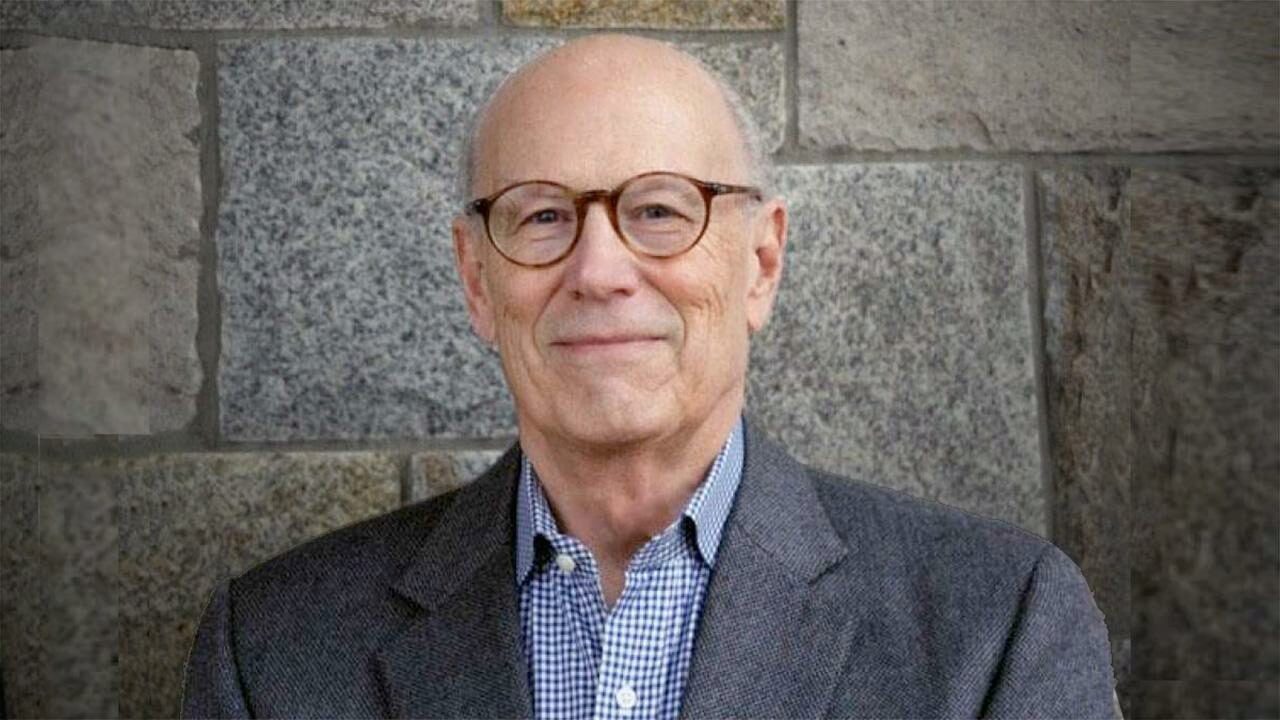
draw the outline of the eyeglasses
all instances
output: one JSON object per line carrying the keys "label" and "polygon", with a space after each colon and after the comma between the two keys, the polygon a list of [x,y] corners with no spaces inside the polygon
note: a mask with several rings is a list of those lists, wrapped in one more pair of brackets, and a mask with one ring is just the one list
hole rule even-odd
{"label": "eyeglasses", "polygon": [[760,188],[708,182],[675,173],[658,171],[640,174],[625,181],[611,190],[574,191],[565,185],[545,180],[530,180],[511,185],[489,196],[469,202],[465,209],[483,218],[489,240],[498,252],[509,261],[525,267],[542,267],[554,264],[570,254],[579,239],[588,205],[596,201],[603,201],[611,224],[628,247],[642,255],[664,258],[674,256],[689,250],[700,240],[709,224],[712,199],[721,195],[745,193],[757,200],[763,199]]}

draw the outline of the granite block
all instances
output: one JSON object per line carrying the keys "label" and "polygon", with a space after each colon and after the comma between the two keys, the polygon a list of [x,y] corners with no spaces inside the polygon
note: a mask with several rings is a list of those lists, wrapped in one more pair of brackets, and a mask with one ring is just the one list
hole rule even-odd
{"label": "granite block", "polygon": [[[1121,709],[1122,718],[1134,718],[1133,701],[1133,692],[1131,653],[1131,639],[1126,635],[1122,635],[1111,628],[1112,618],[1107,616],[1113,676],[1117,700]],[[1090,580],[1095,600],[1101,606],[1101,600],[1098,596],[1098,591],[1093,589],[1091,579],[1086,576],[1086,580]]]}
{"label": "granite block", "polygon": [[1060,150],[1115,147],[1122,142],[1127,65],[1125,28],[1117,24],[1110,4],[995,2],[946,3],[896,2],[802,3],[798,6],[799,64],[799,133],[803,145],[889,151],[905,149]]}
{"label": "granite block", "polygon": [[1130,184],[1132,271],[1128,301],[1135,320],[1132,356],[1137,399],[1132,411],[1134,426],[1140,428],[1133,480],[1134,514],[1134,664],[1143,679],[1264,680],[1280,684],[1280,421],[1280,173],[1280,169],[1239,169],[1174,172],[1135,171]]}
{"label": "granite block", "polygon": [[463,486],[476,479],[500,458],[504,451],[492,450],[474,451],[439,451],[416,454],[410,458],[409,502],[424,500]]}
{"label": "granite block", "polygon": [[1135,468],[1135,430],[1130,421],[1133,398],[1132,378],[1124,364],[1129,355],[1133,321],[1123,309],[1131,258],[1120,249],[1125,246],[1131,207],[1124,190],[1129,174],[1122,168],[1109,168],[1083,173],[1045,173],[1040,175],[1041,254],[1044,280],[1045,386],[1053,472],[1054,540],[1072,557],[1088,580],[1113,638],[1130,634],[1130,572],[1133,566],[1128,536],[1132,523],[1131,478]]}
{"label": "granite block", "polygon": [[0,675],[4,677],[6,717],[47,717],[45,671],[49,664],[49,647],[43,638],[47,589],[42,548],[39,535],[39,478],[36,471],[37,461],[34,456],[21,454],[0,454],[0,639]]}
{"label": "granite block", "polygon": [[631,0],[627,2],[609,2],[605,0],[502,0],[502,13],[505,21],[518,26],[613,28],[632,27],[667,29],[776,30],[784,28],[784,5],[782,0],[715,0],[696,2],[684,0]]}
{"label": "granite block", "polygon": [[689,42],[673,43],[680,49],[696,57],[738,93],[742,100],[745,110],[757,124],[764,150],[768,152],[777,151],[784,142],[786,119],[785,92],[785,62],[783,50],[779,42],[757,41],[726,44],[716,44]]}
{"label": "granite block", "polygon": [[[1138,716],[1150,716],[1141,699],[1149,681],[1189,681],[1170,697],[1186,698],[1221,681],[1280,684],[1280,453],[1280,256],[1280,168],[1226,167],[1061,170],[1043,175],[1046,375],[1057,488],[1055,511],[1068,549],[1096,568],[1128,559],[1130,588],[1134,706]],[[1210,694],[1182,707],[1214,707],[1225,696]],[[1126,498],[1131,509],[1127,522],[1108,505]],[[1219,710],[1226,717],[1238,706],[1228,703]]]}
{"label": "granite block", "polygon": [[509,71],[554,42],[522,38],[493,41],[378,39],[245,41],[221,45],[219,75],[224,192],[217,233],[222,299],[221,426],[229,439],[400,437],[514,434],[514,420],[497,359],[472,333],[453,266],[449,224],[459,205],[454,179],[465,128],[481,101]]}
{"label": "granite block", "polygon": [[949,3],[883,1],[799,3],[799,139],[805,146],[886,151],[948,149],[1067,152],[1110,149],[1175,150],[1254,147],[1274,150],[1280,142],[1280,66],[1275,29],[1280,13],[1276,3],[1221,2],[1046,3],[1002,0]]}
{"label": "granite block", "polygon": [[[21,257],[6,257],[3,253],[4,238],[0,236],[0,428],[34,428],[39,426],[37,398],[40,390],[38,327],[37,257],[34,252]],[[0,59],[0,75],[4,66]]]}
{"label": "granite block", "polygon": [[1005,164],[963,163],[791,167],[779,169],[778,181],[792,211],[787,266],[772,322],[753,340],[747,410],[802,460],[851,478],[884,485],[1046,533],[1046,520],[1034,378],[1021,171]]}
{"label": "granite block", "polygon": [[1143,681],[1134,684],[1134,711],[1124,716],[1133,720],[1156,720],[1251,719],[1262,720],[1280,717],[1280,683],[1260,681],[1187,681]]}
{"label": "granite block", "polygon": [[1264,148],[1274,157],[1280,145],[1280,38],[1280,2],[1217,2],[1203,1],[1171,3],[1154,0],[1128,7],[1134,18],[1134,32],[1129,42],[1129,98],[1132,108],[1126,144],[1133,149],[1147,151],[1198,149]]}
{"label": "granite block", "polygon": [[3,663],[7,710],[12,717],[102,718],[119,716],[118,621],[121,602],[119,583],[118,482],[102,463],[55,463],[37,455],[6,454],[0,462],[0,598]]}
{"label": "granite block", "polygon": [[0,53],[0,97],[9,111],[0,116],[0,160],[8,170],[0,187],[0,262],[2,330],[0,334],[0,383],[5,399],[0,417],[3,428],[75,438],[97,434],[146,434],[181,428],[193,418],[202,373],[195,345],[197,250],[201,209],[198,148],[197,61],[194,53],[102,43],[45,39],[26,49]]}
{"label": "granite block", "polygon": [[[496,356],[472,335],[453,267],[448,225],[459,203],[453,192],[457,158],[470,116],[505,73],[555,43],[533,39],[427,41],[395,39],[234,41],[221,46],[219,74],[224,187],[218,230],[222,303],[221,422],[225,437],[237,439],[475,436],[514,435],[512,411]],[[782,138],[782,53],[776,42],[713,46],[693,42],[684,46],[727,74],[761,117],[774,147]]]}
{"label": "granite block", "polygon": [[478,2],[474,0],[365,0],[358,2],[343,0],[7,0],[0,4],[0,28],[51,30],[89,26],[107,26],[191,30],[347,28],[406,28],[471,25],[478,22]]}
{"label": "granite block", "polygon": [[39,521],[44,563],[43,580],[48,583],[44,616],[44,638],[48,645],[45,675],[46,707],[50,717],[109,718],[120,717],[119,621],[123,600],[120,579],[119,475],[114,474],[111,462],[56,463],[41,459],[38,468],[40,487]]}
{"label": "granite block", "polygon": [[123,608],[120,616],[121,674],[120,710],[124,716],[171,717],[178,715],[183,667],[200,617],[216,584],[302,542],[348,524],[394,509],[400,503],[400,460],[391,454],[345,453],[185,454],[118,461],[115,468],[121,484],[120,579]]}

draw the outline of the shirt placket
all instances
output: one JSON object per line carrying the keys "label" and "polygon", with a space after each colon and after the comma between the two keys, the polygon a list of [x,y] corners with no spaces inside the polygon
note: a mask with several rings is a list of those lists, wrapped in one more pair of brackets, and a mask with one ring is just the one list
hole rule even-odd
{"label": "shirt placket", "polygon": [[[529,525],[537,540],[549,540],[554,557],[535,561],[538,572],[522,591],[522,622],[533,641],[526,644],[538,718],[675,718],[691,657],[701,603],[727,502],[732,496],[741,469],[740,424],[676,524],[641,548],[628,569],[623,593],[612,613],[605,609],[599,574],[588,548],[569,536],[559,533],[530,464],[523,467]],[[710,536],[700,535],[701,515],[709,516]],[[732,483],[727,492],[715,493],[716,481]],[[572,563],[558,558],[567,553]],[[705,500],[714,511],[708,515]]]}
{"label": "shirt placket", "polygon": [[654,669],[663,667],[662,656],[668,649],[661,637],[665,622],[654,623],[649,616],[657,605],[653,603],[654,584],[660,580],[664,563],[671,561],[672,543],[679,538],[665,533],[644,546],[636,555],[627,571],[624,589],[611,613],[606,616],[603,636],[602,655],[597,687],[594,717],[598,720],[625,720],[655,717],[661,707],[661,683],[655,684]]}

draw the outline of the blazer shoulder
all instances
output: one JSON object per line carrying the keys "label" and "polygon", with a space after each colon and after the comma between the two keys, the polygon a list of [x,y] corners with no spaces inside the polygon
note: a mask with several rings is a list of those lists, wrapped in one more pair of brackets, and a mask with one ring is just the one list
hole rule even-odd
{"label": "blazer shoulder", "polygon": [[1052,558],[1053,563],[1072,562],[1048,540],[1025,529],[1004,521],[982,516],[934,501],[918,498],[897,490],[808,468],[808,474],[835,530],[850,547],[879,558],[890,568],[928,568],[935,578],[953,578],[968,585],[1024,585],[1035,565],[1043,558]]}
{"label": "blazer shoulder", "polygon": [[[831,525],[849,549],[842,562],[823,575],[824,594],[861,621],[867,649],[853,664],[852,676],[862,678],[885,667],[902,669],[901,676],[894,675],[893,693],[903,686],[929,688],[914,707],[931,707],[924,714],[940,716],[1045,717],[1098,717],[1111,713],[1112,683],[1105,621],[1075,563],[1049,541],[1014,525],[885,488],[808,469],[808,475]],[[838,696],[832,707],[858,707],[866,694],[865,688],[850,684],[850,691]],[[899,716],[902,709],[885,707],[869,714]]]}
{"label": "blazer shoulder", "polygon": [[[1004,651],[1021,643],[1031,647],[1057,648],[1080,659],[1090,678],[1103,678],[1109,671],[1105,621],[1077,565],[1051,542],[1020,527],[885,488],[810,470],[814,485],[832,525],[851,551],[830,579],[834,595],[848,596],[861,589],[880,636],[890,649],[903,638],[919,638],[941,667],[982,667],[987,674],[996,674]],[[1105,681],[1087,681],[1089,687],[1105,687]]]}
{"label": "blazer shoulder", "polygon": [[358,587],[385,587],[386,583],[372,583],[377,579],[388,580],[395,577],[410,560],[459,493],[459,488],[447,493],[424,500],[330,531],[266,560],[231,581],[232,591],[242,602],[273,597],[279,598],[300,592],[314,597],[317,591],[332,589],[347,597]]}

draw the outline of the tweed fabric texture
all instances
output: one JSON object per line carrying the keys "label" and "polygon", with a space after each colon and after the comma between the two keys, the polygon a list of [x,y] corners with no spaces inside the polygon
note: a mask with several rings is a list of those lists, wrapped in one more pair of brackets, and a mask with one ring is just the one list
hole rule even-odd
{"label": "tweed fabric texture", "polygon": [[679,711],[703,599],[724,524],[739,483],[742,465],[742,423],[740,419],[677,519],[637,551],[627,568],[624,588],[612,608],[606,608],[597,563],[591,551],[577,539],[560,531],[530,459],[523,457],[516,518],[516,577],[519,582],[523,649],[530,669],[536,718],[586,719],[675,718]]}
{"label": "tweed fabric texture", "polygon": [[[799,465],[748,421],[745,428],[743,472],[709,580],[680,713],[681,717],[820,717],[865,718],[903,717],[1080,718],[1115,717],[1107,628],[1076,566],[1052,544],[1019,528],[895,492],[869,482],[835,477]],[[187,668],[183,713],[189,717],[529,717],[533,714],[527,664],[522,651],[515,565],[515,508],[521,455],[517,446],[481,478],[461,489],[331,533],[262,564],[218,589],[204,616]]]}

